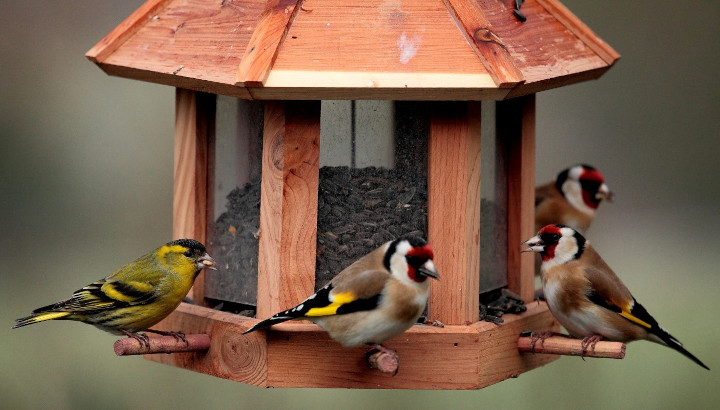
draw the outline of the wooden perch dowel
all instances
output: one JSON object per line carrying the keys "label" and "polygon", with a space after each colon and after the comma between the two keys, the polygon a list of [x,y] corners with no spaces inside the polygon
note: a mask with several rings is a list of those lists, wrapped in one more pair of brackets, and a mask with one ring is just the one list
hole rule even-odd
{"label": "wooden perch dowel", "polygon": [[206,334],[190,334],[185,336],[187,343],[173,336],[169,336],[149,337],[149,347],[132,338],[125,338],[116,341],[114,345],[115,354],[119,356],[128,355],[135,355],[165,353],[172,353],[202,351],[207,351],[210,347],[210,337]]}
{"label": "wooden perch dowel", "polygon": [[625,357],[626,345],[620,342],[601,341],[597,342],[594,346],[590,345],[582,355],[582,340],[561,336],[552,336],[543,340],[539,339],[535,342],[534,349],[531,349],[532,337],[520,337],[518,340],[518,350],[522,353],[533,353],[562,355],[579,356],[588,357],[621,359]]}
{"label": "wooden perch dowel", "polygon": [[371,368],[376,369],[383,373],[392,373],[393,375],[397,374],[399,367],[399,357],[395,351],[381,346],[377,346],[370,350],[367,355],[367,361]]}

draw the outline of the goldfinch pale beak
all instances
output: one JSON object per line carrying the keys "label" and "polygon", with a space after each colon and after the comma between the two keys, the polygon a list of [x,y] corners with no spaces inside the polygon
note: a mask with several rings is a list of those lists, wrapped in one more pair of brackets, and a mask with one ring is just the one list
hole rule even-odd
{"label": "goldfinch pale beak", "polygon": [[218,270],[215,266],[215,262],[214,260],[209,254],[205,253],[201,257],[197,259],[196,264],[197,269],[202,269],[206,268],[214,270]]}
{"label": "goldfinch pale beak", "polygon": [[417,269],[417,272],[425,276],[430,277],[434,279],[439,280],[439,275],[432,261],[433,260],[427,260],[421,267]]}
{"label": "goldfinch pale beak", "polygon": [[520,252],[540,252],[544,251],[545,246],[543,242],[539,236],[534,236],[521,244],[521,246],[526,245],[529,247]]}
{"label": "goldfinch pale beak", "polygon": [[603,183],[598,190],[596,194],[596,199],[603,200],[607,200],[608,202],[612,202],[614,194],[613,193],[605,183]]}

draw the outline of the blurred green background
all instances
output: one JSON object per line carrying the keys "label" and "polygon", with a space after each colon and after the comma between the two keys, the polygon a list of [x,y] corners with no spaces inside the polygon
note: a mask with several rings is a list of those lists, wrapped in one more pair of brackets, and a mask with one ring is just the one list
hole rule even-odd
{"label": "blurred green background", "polygon": [[720,246],[720,176],[718,170],[720,99],[720,2],[713,0],[687,2],[567,0],[563,3],[624,56],[602,79],[539,94],[537,105],[537,182],[550,180],[559,170],[581,160],[599,167],[617,196],[614,204],[603,205],[589,236],[594,245],[651,313],[714,371],[707,372],[671,349],[647,342],[631,343],[624,361],[567,358],[480,391],[404,391],[261,389],[132,358],[117,358],[112,351],[113,336],[79,323],[54,322],[11,331],[12,321],[34,308],[67,297],[72,291],[103,276],[171,238],[174,90],[169,87],[110,77],[84,58],[84,53],[141,4],[141,0],[68,2],[41,1],[0,2],[0,136],[2,143],[0,216],[2,270],[0,283],[0,408],[126,408],[130,407],[177,408],[434,408],[450,405],[456,408],[715,408],[720,401],[720,357],[716,349],[720,339],[718,250]]}

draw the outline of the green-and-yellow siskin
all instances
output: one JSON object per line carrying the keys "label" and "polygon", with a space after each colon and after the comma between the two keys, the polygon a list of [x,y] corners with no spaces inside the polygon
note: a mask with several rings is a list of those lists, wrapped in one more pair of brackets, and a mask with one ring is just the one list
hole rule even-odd
{"label": "green-and-yellow siskin", "polygon": [[17,320],[13,328],[53,319],[73,320],[91,324],[103,330],[116,334],[124,334],[137,340],[142,344],[149,346],[147,335],[136,333],[141,331],[174,336],[184,340],[184,335],[180,332],[168,332],[149,329],[174,311],[189,291],[200,271],[205,268],[216,269],[214,260],[209,256],[204,245],[192,239],[180,239],[168,243],[141,257],[108,276],[74,292],[72,298],[33,310],[31,315]]}

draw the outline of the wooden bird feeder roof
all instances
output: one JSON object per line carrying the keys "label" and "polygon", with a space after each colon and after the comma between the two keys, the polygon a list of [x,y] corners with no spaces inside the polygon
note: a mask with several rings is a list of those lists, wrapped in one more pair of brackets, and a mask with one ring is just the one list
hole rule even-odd
{"label": "wooden bird feeder roof", "polygon": [[500,100],[597,78],[612,66],[620,56],[556,0],[526,0],[521,8],[527,22],[520,22],[513,13],[514,1],[498,0],[221,0],[149,0],[88,52],[87,56],[108,74],[164,84],[182,88],[249,99],[270,100],[312,99],[461,100]]}

